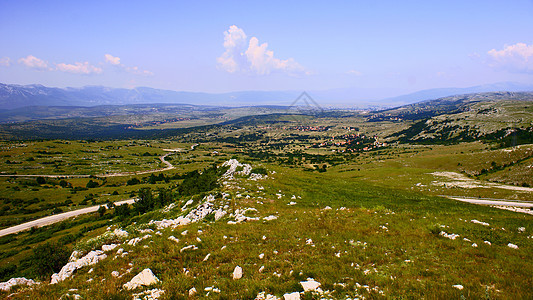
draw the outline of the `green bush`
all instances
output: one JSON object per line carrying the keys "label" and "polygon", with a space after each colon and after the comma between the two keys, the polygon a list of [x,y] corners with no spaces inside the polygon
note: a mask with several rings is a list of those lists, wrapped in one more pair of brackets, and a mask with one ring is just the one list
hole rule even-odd
{"label": "green bush", "polygon": [[56,272],[60,271],[63,265],[67,263],[70,255],[70,251],[63,245],[56,243],[52,243],[48,242],[37,247],[33,249],[33,254],[30,259],[34,269],[35,273],[43,278],[48,276]]}

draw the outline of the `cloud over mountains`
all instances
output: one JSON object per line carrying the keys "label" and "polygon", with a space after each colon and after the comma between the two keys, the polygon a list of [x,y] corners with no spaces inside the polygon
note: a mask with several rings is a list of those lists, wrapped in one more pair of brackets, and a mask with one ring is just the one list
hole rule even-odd
{"label": "cloud over mountains", "polygon": [[306,73],[305,69],[292,58],[285,59],[285,60],[274,57],[274,52],[268,49],[268,43],[260,43],[258,37],[252,37],[249,39],[243,30],[235,25],[232,25],[228,30],[224,32],[224,41],[223,45],[226,51],[217,59],[218,67],[230,73],[235,73],[239,72],[260,75],[267,75],[273,72],[282,72],[293,75]]}

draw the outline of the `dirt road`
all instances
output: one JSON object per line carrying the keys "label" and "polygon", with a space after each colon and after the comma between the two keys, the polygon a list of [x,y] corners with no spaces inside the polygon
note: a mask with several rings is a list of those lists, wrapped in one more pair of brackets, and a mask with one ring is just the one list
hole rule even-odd
{"label": "dirt road", "polygon": [[[35,220],[14,226],[4,229],[0,230],[0,237],[22,231],[27,230],[33,227],[40,227],[48,225],[62,221],[66,219],[80,215],[97,211],[101,205],[97,205],[77,210],[67,212],[45,217]],[[122,200],[124,201],[115,202],[115,205],[120,205],[126,203],[131,204],[135,202],[135,199]]]}

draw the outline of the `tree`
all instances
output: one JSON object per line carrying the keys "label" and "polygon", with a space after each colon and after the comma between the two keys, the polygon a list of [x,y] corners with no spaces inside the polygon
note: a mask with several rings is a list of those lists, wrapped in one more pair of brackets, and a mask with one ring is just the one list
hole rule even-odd
{"label": "tree", "polygon": [[37,184],[41,185],[46,183],[46,182],[45,178],[41,177],[37,177],[36,181],[37,183]]}
{"label": "tree", "polygon": [[155,200],[152,193],[152,189],[148,187],[143,188],[139,189],[138,193],[138,197],[139,199],[134,203],[134,207],[137,212],[141,214],[143,214],[151,210],[155,207]]}
{"label": "tree", "polygon": [[63,180],[62,179],[59,183],[59,185],[63,188],[67,187],[69,184],[67,181]]}
{"label": "tree", "polygon": [[86,186],[88,188],[94,188],[99,186],[99,184],[98,183],[91,180],[90,179]]}

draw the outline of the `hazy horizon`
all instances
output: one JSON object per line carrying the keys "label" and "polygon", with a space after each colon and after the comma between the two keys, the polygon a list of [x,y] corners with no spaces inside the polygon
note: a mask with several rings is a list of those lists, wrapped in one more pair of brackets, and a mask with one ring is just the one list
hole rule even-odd
{"label": "hazy horizon", "polygon": [[303,2],[273,2],[267,5],[234,2],[217,3],[159,2],[155,3],[105,2],[98,1],[86,3],[50,1],[46,2],[8,1],[0,4],[0,33],[5,38],[0,52],[0,82],[11,84],[40,84],[53,87],[103,86],[117,88],[147,87],[177,91],[216,93],[243,91],[321,91],[352,88],[374,90],[395,90],[397,95],[433,88],[461,88],[500,82],[533,83],[533,3],[529,1],[484,1],[432,3],[407,2],[353,3],[338,2],[319,4]]}

